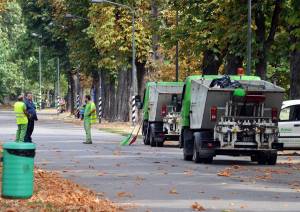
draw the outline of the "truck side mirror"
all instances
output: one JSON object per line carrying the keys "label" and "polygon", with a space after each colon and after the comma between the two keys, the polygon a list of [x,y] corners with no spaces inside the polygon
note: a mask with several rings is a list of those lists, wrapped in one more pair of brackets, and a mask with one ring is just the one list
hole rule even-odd
{"label": "truck side mirror", "polygon": [[142,109],[143,107],[143,103],[142,103],[140,95],[136,95],[135,98],[135,104],[138,109]]}

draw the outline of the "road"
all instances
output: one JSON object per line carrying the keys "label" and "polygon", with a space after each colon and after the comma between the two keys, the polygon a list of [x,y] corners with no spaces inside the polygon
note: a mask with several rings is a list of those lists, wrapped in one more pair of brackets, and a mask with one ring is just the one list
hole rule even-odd
{"label": "road", "polygon": [[[135,205],[128,211],[179,212],[192,211],[191,207],[194,202],[198,202],[208,211],[217,212],[258,211],[284,211],[288,212],[299,211],[300,205],[300,163],[296,156],[281,156],[277,166],[261,166],[249,162],[249,158],[217,157],[212,165],[196,164],[182,160],[182,150],[173,147],[155,148],[145,146],[140,143],[133,146],[119,147],[119,142],[123,137],[118,135],[95,130],[93,131],[94,139],[94,145],[85,145],[81,143],[84,139],[82,127],[50,119],[47,114],[40,114],[34,135],[34,141],[37,145],[36,165],[43,169],[59,171],[62,175],[105,196],[119,204],[128,205],[129,203]],[[13,141],[16,126],[13,113],[5,111],[0,111],[0,141]]]}

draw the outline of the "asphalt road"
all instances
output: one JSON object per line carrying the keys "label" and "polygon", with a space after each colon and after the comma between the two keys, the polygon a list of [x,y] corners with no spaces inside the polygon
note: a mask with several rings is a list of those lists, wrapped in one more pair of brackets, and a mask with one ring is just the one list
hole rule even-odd
{"label": "asphalt road", "polygon": [[[277,166],[261,166],[249,162],[249,158],[217,157],[212,165],[199,164],[183,161],[182,156],[182,150],[174,147],[152,148],[139,143],[133,146],[119,147],[119,142],[123,137],[119,135],[93,130],[94,144],[90,145],[83,145],[84,133],[82,127],[48,119],[50,115],[40,114],[34,134],[34,141],[37,145],[36,165],[44,169],[59,171],[64,176],[82,185],[90,188],[102,195],[120,204],[132,204],[136,205],[129,211],[152,211],[163,212],[176,211],[180,212],[193,211],[191,207],[194,202],[198,202],[208,211],[231,212],[244,211],[274,211],[284,211],[288,212],[295,211],[300,211],[300,162],[297,156],[281,156]],[[11,112],[0,111],[0,141],[13,141],[16,127],[14,116]]]}

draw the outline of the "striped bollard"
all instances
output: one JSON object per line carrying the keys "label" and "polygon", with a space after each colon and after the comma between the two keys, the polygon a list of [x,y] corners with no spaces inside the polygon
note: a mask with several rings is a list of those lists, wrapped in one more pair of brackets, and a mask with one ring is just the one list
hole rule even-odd
{"label": "striped bollard", "polygon": [[99,123],[101,123],[102,115],[102,99],[103,98],[99,97],[99,101],[98,105],[99,107],[99,115],[98,113],[99,119]]}
{"label": "striped bollard", "polygon": [[132,96],[132,123],[134,127],[136,123],[136,109],[135,96]]}
{"label": "striped bollard", "polygon": [[57,112],[59,115],[60,111],[60,100],[59,102],[60,98],[61,97],[57,96]]}
{"label": "striped bollard", "polygon": [[[77,95],[76,100],[76,107],[78,113],[80,110],[80,97],[81,96]],[[78,116],[77,117],[78,119]]]}

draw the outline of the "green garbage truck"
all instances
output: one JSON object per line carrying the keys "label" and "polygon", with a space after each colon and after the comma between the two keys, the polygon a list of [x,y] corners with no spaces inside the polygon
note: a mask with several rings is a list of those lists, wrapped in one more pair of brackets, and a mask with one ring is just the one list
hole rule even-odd
{"label": "green garbage truck", "polygon": [[180,127],[180,147],[183,148],[183,154],[184,160],[192,160],[197,163],[211,163],[215,155],[250,156],[252,161],[258,162],[260,164],[268,164],[272,165],[276,164],[277,156],[277,150],[283,148],[283,144],[278,142],[278,115],[283,99],[284,93],[283,89],[269,82],[261,80],[258,76],[228,76],[224,77],[216,75],[209,75],[205,76],[191,76],[186,79],[183,91]]}
{"label": "green garbage truck", "polygon": [[179,140],[179,123],[181,104],[182,91],[184,83],[182,82],[148,82],[145,87],[144,96],[142,101],[140,96],[136,96],[136,103],[138,108],[142,110],[143,114],[143,125],[142,129],[143,141],[145,145],[150,145],[153,147],[159,147],[163,146],[164,141],[169,140]]}

